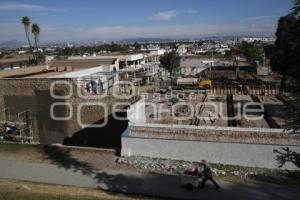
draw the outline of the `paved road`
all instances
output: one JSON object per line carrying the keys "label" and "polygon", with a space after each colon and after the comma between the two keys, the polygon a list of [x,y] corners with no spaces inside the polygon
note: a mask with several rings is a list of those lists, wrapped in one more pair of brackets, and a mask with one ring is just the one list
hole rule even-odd
{"label": "paved road", "polygon": [[237,185],[234,183],[222,181],[220,184],[223,189],[219,191],[215,191],[213,187],[209,185],[206,189],[189,192],[180,186],[180,179],[175,176],[168,176],[148,174],[143,174],[114,171],[98,171],[91,167],[82,163],[81,165],[65,164],[46,164],[18,161],[0,160],[0,178],[12,179],[54,184],[75,186],[91,188],[95,188],[112,191],[156,196],[172,198],[196,200],[205,198],[210,199],[226,199],[234,200],[247,199],[251,200],[256,199],[266,200],[285,199],[299,199],[300,193],[299,187],[292,187],[269,185],[255,185],[251,184],[243,185]]}

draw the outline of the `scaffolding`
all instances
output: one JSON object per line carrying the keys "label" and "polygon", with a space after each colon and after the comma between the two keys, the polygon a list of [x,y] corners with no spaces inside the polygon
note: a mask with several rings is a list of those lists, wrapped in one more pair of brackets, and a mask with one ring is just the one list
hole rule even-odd
{"label": "scaffolding", "polygon": [[[107,93],[111,92],[115,82],[115,76],[112,71],[109,73],[96,73],[92,75],[83,76],[83,77],[77,79],[78,82],[80,86],[87,90],[90,94],[100,94]],[[88,86],[90,83],[94,85],[93,88],[88,88]]]}
{"label": "scaffolding", "polygon": [[10,108],[5,108],[1,111],[1,115],[2,119],[0,121],[1,126],[5,126],[6,125],[11,126],[17,128],[17,134],[13,136],[13,140],[16,141],[23,143],[33,143],[33,137],[32,118],[32,113],[30,109],[17,113],[16,117],[14,118],[13,119],[10,110]]}

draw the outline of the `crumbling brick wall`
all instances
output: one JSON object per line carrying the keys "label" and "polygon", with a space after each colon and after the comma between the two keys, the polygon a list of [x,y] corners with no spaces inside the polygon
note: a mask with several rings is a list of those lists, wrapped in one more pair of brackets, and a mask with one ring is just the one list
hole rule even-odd
{"label": "crumbling brick wall", "polygon": [[222,142],[235,142],[239,143],[260,144],[269,144],[292,145],[300,145],[300,134],[291,134],[287,132],[273,131],[271,129],[264,131],[262,128],[262,131],[257,131],[253,129],[249,129],[237,128],[228,129],[219,127],[218,129],[209,129],[198,127],[179,127],[181,126],[171,128],[166,125],[165,127],[151,127],[151,125],[139,126],[132,125],[130,129],[130,137],[142,138],[157,139],[176,140],[199,141]]}

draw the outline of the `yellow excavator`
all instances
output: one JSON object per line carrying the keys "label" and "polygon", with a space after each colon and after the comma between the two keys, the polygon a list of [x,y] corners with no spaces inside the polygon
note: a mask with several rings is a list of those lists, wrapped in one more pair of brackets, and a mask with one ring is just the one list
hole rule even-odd
{"label": "yellow excavator", "polygon": [[212,88],[212,81],[208,79],[189,78],[184,78],[180,77],[178,79],[177,77],[176,85],[183,89],[189,89],[187,88],[193,89],[208,90]]}
{"label": "yellow excavator", "polygon": [[198,82],[198,88],[201,89],[211,89],[212,85],[212,81],[210,80],[206,80],[200,79]]}

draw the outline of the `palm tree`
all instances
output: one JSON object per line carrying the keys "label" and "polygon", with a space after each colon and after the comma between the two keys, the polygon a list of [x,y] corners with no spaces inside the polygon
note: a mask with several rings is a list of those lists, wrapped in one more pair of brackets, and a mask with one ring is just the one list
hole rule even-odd
{"label": "palm tree", "polygon": [[39,40],[40,38],[40,28],[38,24],[34,24],[33,23],[32,28],[31,30],[34,35],[35,41],[35,45],[37,52],[38,50],[38,49],[40,46]]}
{"label": "palm tree", "polygon": [[25,16],[23,16],[21,22],[22,20],[22,23],[24,26],[26,37],[27,38],[30,49],[32,49],[32,47],[29,34],[30,34],[30,22],[31,24],[29,17]]}

